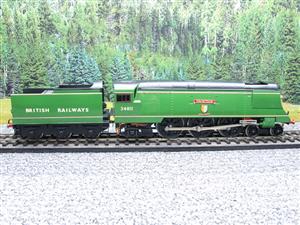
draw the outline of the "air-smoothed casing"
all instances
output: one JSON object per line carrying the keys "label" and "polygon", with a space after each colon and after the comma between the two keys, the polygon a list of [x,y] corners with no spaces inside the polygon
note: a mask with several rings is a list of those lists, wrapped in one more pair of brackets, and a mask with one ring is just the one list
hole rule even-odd
{"label": "air-smoothed casing", "polygon": [[[119,82],[114,84],[115,104],[115,123],[159,123],[165,118],[254,118],[258,118],[261,123],[266,118],[274,118],[272,126],[277,122],[286,123],[291,121],[282,107],[279,87],[275,84],[266,84],[262,83],[254,84],[226,82],[179,81],[171,82],[167,81],[137,82]],[[123,101],[128,99],[125,95],[130,95],[129,101]]]}

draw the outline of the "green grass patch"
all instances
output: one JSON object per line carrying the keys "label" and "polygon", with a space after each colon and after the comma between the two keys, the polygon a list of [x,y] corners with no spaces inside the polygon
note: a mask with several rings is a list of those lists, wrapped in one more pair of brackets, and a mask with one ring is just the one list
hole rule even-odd
{"label": "green grass patch", "polygon": [[288,111],[289,113],[290,118],[298,122],[300,122],[300,105],[295,105],[287,103],[283,103],[283,107],[287,113]]}
{"label": "green grass patch", "polygon": [[[0,124],[7,124],[8,119],[12,119],[11,110],[11,102],[9,98],[5,98],[7,99],[0,99]],[[290,116],[292,120],[293,119],[298,122],[300,122],[300,105],[295,105],[287,103],[283,103],[283,107],[287,113],[288,111]],[[107,108],[111,109],[113,107],[113,103],[111,102],[107,102]]]}
{"label": "green grass patch", "polygon": [[7,99],[0,99],[0,124],[7,124],[7,121],[10,119],[12,119],[11,110],[11,103],[10,99],[6,98]]}

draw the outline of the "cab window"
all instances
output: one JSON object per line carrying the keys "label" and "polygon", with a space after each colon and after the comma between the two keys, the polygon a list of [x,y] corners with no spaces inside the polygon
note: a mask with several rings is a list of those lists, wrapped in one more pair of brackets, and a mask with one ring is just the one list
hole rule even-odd
{"label": "cab window", "polygon": [[117,94],[117,102],[130,102],[130,94]]}

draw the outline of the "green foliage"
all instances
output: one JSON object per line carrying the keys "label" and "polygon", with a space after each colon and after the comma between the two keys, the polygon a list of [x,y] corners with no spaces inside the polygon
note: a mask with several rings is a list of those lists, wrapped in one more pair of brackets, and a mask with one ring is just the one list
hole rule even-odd
{"label": "green foliage", "polygon": [[10,48],[7,57],[7,66],[6,68],[7,78],[5,82],[6,90],[6,95],[9,96],[14,93],[18,93],[20,91],[20,87],[19,83],[20,79],[20,73],[19,69],[20,69],[17,61],[15,53],[11,50]]}
{"label": "green foliage", "polygon": [[22,64],[21,67],[21,75],[20,80],[22,90],[24,88],[44,87],[48,85],[46,65],[45,59],[42,58],[43,53],[39,49],[39,48],[35,46],[34,48],[28,49],[28,54],[25,60]]}
{"label": "green foliage", "polygon": [[183,81],[187,80],[187,77],[183,67],[181,65],[179,68],[178,66],[177,75],[175,78],[176,80]]}
{"label": "green foliage", "polygon": [[213,79],[216,80],[223,80],[227,81],[231,79],[230,72],[231,71],[230,64],[230,58],[223,56],[225,57],[219,58],[217,58],[213,65],[214,75]]}
{"label": "green foliage", "polygon": [[51,87],[55,87],[63,83],[63,77],[65,73],[66,75],[66,66],[68,65],[66,60],[66,56],[64,53],[64,48],[57,43],[56,45],[53,44],[49,47],[51,55],[48,70],[48,80]]}
{"label": "green foliage", "polygon": [[195,58],[191,59],[188,65],[187,70],[188,78],[191,80],[206,80],[205,71],[204,66],[201,59],[200,59]]}
{"label": "green foliage", "polygon": [[297,0],[271,0],[267,1],[237,0],[222,1],[218,0],[180,1],[157,1],[153,3],[143,0],[130,1],[112,0],[74,0],[70,1],[54,0],[19,1],[8,0],[1,2],[0,33],[1,58],[0,65],[1,93],[19,92],[21,87],[47,85],[55,86],[63,82],[91,82],[102,78],[108,89],[105,99],[111,99],[112,80],[146,79],[167,80],[223,80],[276,82],[282,86],[285,99],[291,102],[299,103],[299,54],[300,50],[299,15],[299,4]]}
{"label": "green foliage", "polygon": [[67,59],[65,64],[66,66],[66,70],[64,75],[63,76],[63,82],[66,83],[80,84],[87,83],[91,83],[101,79],[101,74],[97,64],[93,58],[89,57],[84,49],[80,48],[76,48],[72,50],[67,54]]}
{"label": "green foliage", "polygon": [[107,75],[103,76],[103,82],[104,90],[105,100],[108,101],[113,101],[114,99],[113,89],[113,85],[112,76],[108,75],[110,74],[105,74]]}
{"label": "green foliage", "polygon": [[299,37],[299,30],[297,34],[296,23],[295,17],[295,12],[292,10],[288,10],[283,12],[282,12],[281,16],[282,34],[280,38],[280,42],[282,43],[282,49],[285,55],[284,74],[284,89],[285,99],[290,102],[295,103],[300,103],[300,56],[299,54],[300,50],[299,42],[297,42],[297,37]]}
{"label": "green foliage", "polygon": [[49,35],[55,34],[56,32],[56,28],[54,22],[52,18],[51,11],[49,4],[47,0],[40,0],[38,8],[39,20],[39,28],[43,35],[47,37]]}
{"label": "green foliage", "polygon": [[289,54],[289,58],[287,62],[286,72],[285,91],[285,99],[286,101],[299,104],[300,102],[300,55],[296,53]]}
{"label": "green foliage", "polygon": [[132,78],[132,74],[131,65],[129,60],[126,56],[123,60],[121,57],[117,56],[115,57],[114,58],[110,69],[110,73],[113,81],[131,80]]}

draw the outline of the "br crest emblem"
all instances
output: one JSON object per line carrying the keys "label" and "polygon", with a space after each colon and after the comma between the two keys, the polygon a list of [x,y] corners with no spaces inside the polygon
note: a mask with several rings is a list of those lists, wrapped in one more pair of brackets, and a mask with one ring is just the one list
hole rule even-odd
{"label": "br crest emblem", "polygon": [[203,113],[207,113],[208,111],[208,105],[204,104],[202,104],[201,107],[201,112]]}
{"label": "br crest emblem", "polygon": [[216,104],[216,100],[210,99],[194,99],[193,102],[195,104],[201,104],[200,107],[200,109],[203,114],[207,114],[208,110],[208,106],[211,105],[212,105]]}

